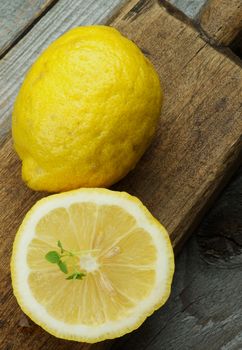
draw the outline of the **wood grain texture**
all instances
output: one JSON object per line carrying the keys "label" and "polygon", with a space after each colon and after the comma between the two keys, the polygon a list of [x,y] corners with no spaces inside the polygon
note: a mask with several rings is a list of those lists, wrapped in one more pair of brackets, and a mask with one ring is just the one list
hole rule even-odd
{"label": "wood grain texture", "polygon": [[31,0],[33,1],[25,0],[0,0],[0,25],[1,29],[0,42],[0,56],[4,55],[3,54],[16,40],[33,22],[37,18],[49,7],[53,0]]}
{"label": "wood grain texture", "polygon": [[201,215],[205,205],[228,173],[231,165],[239,161],[239,155],[242,145],[242,108],[241,104],[242,94],[242,69],[224,56],[216,51],[201,39],[195,30],[167,13],[157,2],[143,1],[133,1],[124,9],[122,14],[115,20],[114,25],[130,38],[135,41],[152,61],[160,75],[165,90],[165,103],[157,135],[151,147],[133,172],[125,179],[119,183],[118,188],[125,189],[139,197],[168,229],[175,247],[184,240],[185,233]]}
{"label": "wood grain texture", "polygon": [[[236,36],[242,29],[242,0],[208,0],[205,5],[200,14],[198,19],[201,28],[206,35],[210,39],[211,43],[217,43],[215,44],[226,46],[230,44]],[[242,34],[241,39],[242,41]]]}
{"label": "wood grain texture", "polygon": [[176,269],[171,297],[166,305],[152,316],[135,332],[116,341],[110,350],[186,350],[190,349],[197,350],[242,350],[242,281],[241,277],[242,259],[242,167],[233,180],[205,218],[195,234],[186,244],[176,260]]}
{"label": "wood grain texture", "polygon": [[[112,24],[119,29],[138,44],[146,55],[152,60],[160,75],[165,91],[165,103],[157,135],[152,145],[134,171],[113,188],[127,191],[138,196],[146,204],[156,217],[166,225],[175,247],[181,245],[190,230],[201,216],[212,197],[229,175],[231,170],[239,161],[242,129],[241,110],[242,78],[241,68],[203,41],[195,30],[168,14],[166,10],[153,1],[136,0],[128,4]],[[9,267],[11,248],[15,233],[24,215],[37,199],[46,194],[33,192],[24,185],[20,177],[20,163],[12,148],[11,138],[7,138],[0,150],[0,215],[1,219],[0,232],[0,260],[3,262],[0,267],[0,301],[1,305],[0,328],[0,349],[9,349],[37,350],[70,349],[101,349],[110,346],[109,342],[92,346],[61,341],[49,335],[22,315],[12,294]],[[6,100],[8,118],[11,110],[11,100],[16,92],[14,85],[18,79],[22,80],[28,60],[33,60],[39,51],[38,41],[32,41],[26,36],[6,57],[6,81],[12,79],[11,93],[6,89],[5,94],[12,97]],[[52,19],[48,19],[47,23],[58,23],[57,28],[64,26],[63,31],[73,23],[80,21],[80,13],[72,7],[73,17],[66,17],[61,13]],[[49,40],[44,28],[40,26],[41,48]],[[22,68],[17,53],[24,53],[28,47]],[[44,17],[27,35],[31,36]],[[174,304],[170,316],[177,310]]]}
{"label": "wood grain texture", "polygon": [[[166,0],[166,1],[174,6],[182,12],[189,18],[193,20],[198,16],[199,12],[207,0]],[[164,0],[160,0],[161,4],[163,1]]]}
{"label": "wood grain texture", "polygon": [[40,53],[54,40],[69,29],[76,26],[107,22],[126,0],[67,0],[60,0],[39,20],[23,39],[8,52],[0,62],[0,145],[10,129],[11,121],[11,115],[13,102],[26,72]]}

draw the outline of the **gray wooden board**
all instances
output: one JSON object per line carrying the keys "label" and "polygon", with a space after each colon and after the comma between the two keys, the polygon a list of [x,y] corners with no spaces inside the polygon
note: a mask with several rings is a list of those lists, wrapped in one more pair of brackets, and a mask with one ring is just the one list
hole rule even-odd
{"label": "gray wooden board", "polygon": [[242,167],[230,184],[205,218],[196,232],[186,244],[176,260],[176,269],[171,297],[166,305],[161,309],[157,311],[136,331],[116,341],[111,348],[111,350],[212,350],[242,350],[242,214]]}
{"label": "gray wooden board", "polygon": [[[206,2],[208,0],[165,0],[168,2],[173,5],[178,9],[183,12],[186,16],[192,19],[195,19],[197,16],[202,7]],[[161,2],[164,0],[160,0]]]}
{"label": "gray wooden board", "polygon": [[13,102],[25,74],[38,55],[54,40],[69,29],[76,26],[83,25],[90,25],[96,23],[106,23],[126,0],[67,0],[59,0],[12,49],[4,56],[0,62],[0,143],[4,136],[9,131],[11,123],[11,115]]}
{"label": "gray wooden board", "polygon": [[31,2],[28,0],[0,0],[0,28],[1,26],[0,35],[0,57],[4,52],[4,51],[10,47],[14,42],[22,33],[24,31],[33,23],[33,21],[43,13],[54,0],[31,0]]}

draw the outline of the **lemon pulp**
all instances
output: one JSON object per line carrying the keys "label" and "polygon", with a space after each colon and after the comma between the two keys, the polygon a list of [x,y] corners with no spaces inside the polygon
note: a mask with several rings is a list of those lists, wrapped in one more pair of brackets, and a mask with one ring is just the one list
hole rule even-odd
{"label": "lemon pulp", "polygon": [[[72,204],[68,209],[60,208],[53,210],[37,224],[35,238],[29,243],[27,261],[30,269],[29,282],[31,290],[37,301],[45,307],[49,314],[58,319],[68,323],[77,324],[98,325],[110,320],[115,321],[129,314],[131,309],[135,306],[150,293],[155,279],[155,270],[156,250],[152,242],[150,235],[136,225],[135,220],[121,208],[114,206],[100,206],[90,203]],[[86,272],[86,276],[81,280],[66,280],[64,274],[55,266],[50,265],[44,258],[46,252],[56,249],[58,239],[68,251],[91,251],[80,257],[80,268]],[[73,258],[71,257],[68,265],[71,266]],[[85,218],[91,218],[89,223]]]}

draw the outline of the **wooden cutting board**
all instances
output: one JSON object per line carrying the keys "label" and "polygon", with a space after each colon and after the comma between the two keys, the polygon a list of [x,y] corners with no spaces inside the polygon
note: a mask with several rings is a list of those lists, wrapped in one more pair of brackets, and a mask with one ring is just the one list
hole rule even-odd
{"label": "wooden cutting board", "polygon": [[[126,191],[139,197],[150,210],[168,229],[174,248],[178,251],[215,196],[241,161],[242,109],[242,74],[240,66],[230,57],[210,46],[192,26],[171,14],[157,1],[132,0],[127,4],[110,24],[137,43],[144,53],[154,64],[158,72],[165,91],[165,101],[156,137],[150,148],[134,170],[123,180],[112,188]],[[12,294],[9,265],[12,244],[16,231],[28,209],[40,198],[48,194],[34,192],[27,188],[20,178],[20,162],[13,150],[11,138],[9,134],[4,137],[0,152],[0,256],[1,260],[0,271],[0,303],[1,307],[0,324],[0,349],[16,349],[20,347],[25,350],[82,349],[105,349],[109,347],[110,342],[93,345],[71,343],[52,337],[25,317],[20,310]],[[6,110],[10,112],[12,107],[8,106]],[[7,101],[0,107],[5,108]],[[14,52],[12,59],[14,66]]]}

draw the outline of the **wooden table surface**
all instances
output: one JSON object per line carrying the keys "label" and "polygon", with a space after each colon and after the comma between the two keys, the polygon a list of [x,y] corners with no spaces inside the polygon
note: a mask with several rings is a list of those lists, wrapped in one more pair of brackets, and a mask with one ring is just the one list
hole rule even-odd
{"label": "wooden table surface", "polygon": [[[184,247],[176,259],[176,270],[171,296],[167,304],[152,316],[136,331],[104,346],[100,344],[94,349],[131,350],[242,350],[242,203],[242,168],[240,168],[230,182]],[[0,55],[1,59],[0,76],[0,141],[5,142],[10,126],[10,109],[24,74],[39,52],[69,27],[79,24],[107,23],[126,1],[114,0],[69,0],[34,0],[30,2],[26,0],[0,0]],[[213,4],[218,1],[194,0],[159,1],[178,16],[183,16],[183,20],[189,19],[201,28],[201,35],[212,45],[225,48],[233,41],[239,31],[237,27],[230,31],[224,23],[210,22],[214,14]],[[20,345],[24,349],[35,350],[21,343],[21,339],[26,339],[26,335],[32,335],[32,322],[22,315],[17,326],[17,331],[20,336],[19,342],[15,343],[10,338],[2,350],[17,349]],[[231,18],[236,22],[241,13],[241,8],[238,0],[231,0]],[[1,308],[7,296],[0,296],[0,341],[6,325],[1,318]],[[60,341],[60,349],[74,349],[73,343]],[[149,1],[139,1],[139,7],[146,6]],[[140,170],[145,178],[146,172],[141,166]],[[51,349],[46,343],[41,349]],[[52,17],[47,16],[52,8]],[[122,28],[122,21],[116,25]],[[150,198],[144,198],[148,204]],[[61,23],[54,19],[61,18]],[[238,58],[234,56],[233,59],[238,62]],[[174,8],[169,6],[176,6],[179,11]],[[9,150],[8,146],[4,149]]]}

